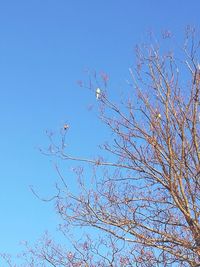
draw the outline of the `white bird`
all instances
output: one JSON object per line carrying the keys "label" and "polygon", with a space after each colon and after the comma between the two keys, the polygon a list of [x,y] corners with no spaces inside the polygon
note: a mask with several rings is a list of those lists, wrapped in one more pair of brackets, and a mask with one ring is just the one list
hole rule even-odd
{"label": "white bird", "polygon": [[100,100],[101,92],[100,88],[97,88],[96,91],[96,97],[97,101],[99,98]]}

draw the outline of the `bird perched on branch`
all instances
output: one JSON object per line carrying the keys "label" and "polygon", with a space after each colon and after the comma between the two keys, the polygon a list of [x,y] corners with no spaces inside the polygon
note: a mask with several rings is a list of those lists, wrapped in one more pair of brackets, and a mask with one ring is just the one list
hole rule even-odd
{"label": "bird perched on branch", "polygon": [[96,99],[99,100],[101,95],[101,92],[100,88],[97,88],[96,91]]}
{"label": "bird perched on branch", "polygon": [[67,130],[69,127],[69,125],[68,124],[64,124],[63,128],[65,129],[63,130]]}
{"label": "bird perched on branch", "polygon": [[161,117],[162,117],[160,113],[158,113],[156,117],[157,119],[161,119]]}

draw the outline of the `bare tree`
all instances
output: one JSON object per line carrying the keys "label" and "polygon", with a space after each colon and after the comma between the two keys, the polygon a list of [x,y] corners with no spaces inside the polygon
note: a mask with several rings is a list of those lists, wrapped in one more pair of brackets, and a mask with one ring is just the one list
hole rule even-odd
{"label": "bare tree", "polygon": [[[171,51],[155,45],[137,47],[136,52],[137,58],[136,67],[130,69],[129,96],[124,100],[116,104],[107,96],[106,89],[108,77],[103,75],[104,86],[96,83],[95,77],[88,87],[93,91],[100,88],[98,98],[100,109],[100,118],[112,133],[112,141],[102,146],[108,154],[109,161],[102,158],[94,159],[88,159],[69,155],[64,143],[69,127],[63,129],[61,146],[55,145],[53,141],[49,152],[55,154],[65,160],[71,160],[80,161],[91,164],[93,169],[93,178],[90,185],[84,181],[88,177],[81,168],[76,171],[79,178],[80,192],[76,194],[70,193],[59,168],[57,170],[64,185],[56,197],[56,208],[63,221],[61,230],[65,236],[69,227],[85,227],[88,234],[92,231],[91,235],[86,236],[84,242],[74,242],[72,252],[55,245],[47,236],[40,248],[31,249],[33,259],[41,262],[39,266],[48,262],[53,266],[194,266],[200,266],[200,113],[199,90],[200,92],[199,40],[195,35],[195,31],[190,29],[186,33],[186,37],[183,48],[177,49],[177,56]],[[97,239],[97,232],[102,237]]]}

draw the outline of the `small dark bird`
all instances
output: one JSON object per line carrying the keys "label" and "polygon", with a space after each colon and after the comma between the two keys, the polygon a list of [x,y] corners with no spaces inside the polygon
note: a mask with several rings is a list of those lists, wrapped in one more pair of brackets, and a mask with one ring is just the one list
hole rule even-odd
{"label": "small dark bird", "polygon": [[64,124],[64,128],[63,126],[64,130],[66,130],[70,127],[69,126],[68,124]]}

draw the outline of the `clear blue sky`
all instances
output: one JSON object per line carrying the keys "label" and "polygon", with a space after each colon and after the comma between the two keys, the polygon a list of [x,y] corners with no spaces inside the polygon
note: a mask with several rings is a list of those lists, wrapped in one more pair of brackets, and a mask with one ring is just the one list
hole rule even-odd
{"label": "clear blue sky", "polygon": [[[80,88],[75,81],[88,78],[83,72],[87,68],[106,71],[110,76],[114,84],[121,86],[128,75],[128,69],[133,63],[135,45],[144,40],[145,32],[151,30],[159,34],[162,30],[169,29],[177,36],[177,41],[181,38],[184,28],[188,23],[199,27],[199,18],[200,2],[196,0],[171,0],[167,1],[153,0],[60,0],[8,0],[0,2],[0,147],[1,151],[0,156],[1,167],[0,180],[0,251],[15,253],[20,250],[19,244],[20,240],[35,240],[40,237],[45,230],[55,233],[57,218],[53,211],[52,205],[44,203],[35,198],[29,189],[29,185],[34,185],[43,196],[50,196],[57,176],[50,159],[41,155],[37,147],[47,145],[45,129],[59,130],[64,121],[68,121],[71,125],[69,140],[71,150],[74,154],[87,155],[94,155],[97,144],[103,141],[104,133],[101,129],[101,124],[97,121],[95,113],[88,112],[87,107],[91,104],[96,105],[95,97],[88,91]],[[74,185],[69,166],[64,170],[70,184]],[[111,93],[116,93],[117,87],[109,89]]]}

